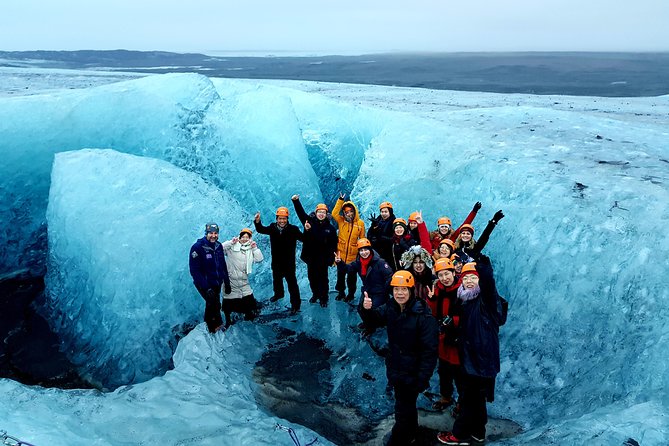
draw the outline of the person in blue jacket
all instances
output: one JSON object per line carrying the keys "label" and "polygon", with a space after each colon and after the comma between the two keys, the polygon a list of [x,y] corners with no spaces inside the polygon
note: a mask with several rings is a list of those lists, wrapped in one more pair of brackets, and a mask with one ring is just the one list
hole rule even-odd
{"label": "person in blue jacket", "polygon": [[221,312],[221,302],[220,298],[221,288],[224,287],[225,293],[230,295],[231,287],[222,244],[218,241],[219,233],[219,226],[215,223],[208,223],[205,227],[205,236],[197,240],[190,249],[189,262],[190,273],[196,288],[205,301],[204,319],[210,332],[215,333],[223,327]]}
{"label": "person in blue jacket", "polygon": [[[391,291],[390,283],[393,272],[392,268],[388,264],[377,252],[372,249],[371,242],[365,238],[360,238],[357,243],[358,252],[358,256],[353,262],[346,264],[338,251],[335,255],[335,260],[338,270],[350,274],[357,274],[361,277],[362,283],[361,291],[363,296],[367,295],[372,301],[374,309],[388,302]],[[362,310],[363,300],[361,297],[358,307],[358,312],[363,322],[360,328],[364,329],[364,335],[370,335],[374,330],[365,323],[365,315],[368,313]]]}

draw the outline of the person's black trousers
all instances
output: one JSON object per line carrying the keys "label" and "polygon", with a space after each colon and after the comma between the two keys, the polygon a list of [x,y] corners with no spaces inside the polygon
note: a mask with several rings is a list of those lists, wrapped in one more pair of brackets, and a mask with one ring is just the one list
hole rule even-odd
{"label": "person's black trousers", "polygon": [[417,390],[407,389],[402,386],[394,386],[395,406],[395,423],[392,429],[390,440],[388,446],[406,446],[416,437],[418,425],[418,414],[416,405],[418,396]]}
{"label": "person's black trousers", "polygon": [[291,308],[295,310],[299,310],[301,305],[300,291],[297,282],[295,268],[290,269],[278,268],[272,267],[274,296],[281,297],[285,296],[284,291],[283,281],[285,278],[290,298]]}
{"label": "person's black trousers", "polygon": [[[357,273],[353,272],[348,272],[342,269],[337,269],[337,280],[335,288],[339,293],[346,293],[348,299],[352,300],[355,294],[357,287]],[[348,293],[345,292],[348,287]]]}
{"label": "person's black trousers", "polygon": [[312,294],[317,299],[324,303],[327,303],[329,298],[329,288],[328,265],[314,264],[307,264],[307,270],[308,278]]}
{"label": "person's black trousers", "polygon": [[454,382],[458,393],[458,397],[460,397],[463,391],[462,374],[461,366],[452,364],[445,361],[440,358],[438,365],[438,370],[440,394],[443,397],[454,398]]}
{"label": "person's black trousers", "polygon": [[221,313],[221,307],[220,296],[221,286],[212,288],[214,291],[215,296],[209,297],[207,295],[207,290],[198,288],[197,289],[199,293],[205,300],[205,304],[204,321],[206,322],[209,332],[213,333],[223,323]]}
{"label": "person's black trousers", "polygon": [[489,391],[493,388],[494,378],[481,377],[467,374],[463,370],[462,375],[463,389],[458,401],[460,405],[460,413],[456,419],[453,426],[452,433],[458,438],[466,439],[473,435],[479,438],[485,438],[487,419],[487,409],[486,405]]}

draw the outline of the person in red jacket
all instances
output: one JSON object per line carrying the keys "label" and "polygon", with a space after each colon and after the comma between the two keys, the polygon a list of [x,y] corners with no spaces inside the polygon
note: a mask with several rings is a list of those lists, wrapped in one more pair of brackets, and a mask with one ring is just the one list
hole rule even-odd
{"label": "person in red jacket", "polygon": [[434,268],[438,278],[432,292],[427,301],[433,315],[440,324],[439,345],[439,358],[438,369],[440,393],[441,398],[432,405],[435,410],[442,410],[454,403],[453,393],[454,389],[453,382],[460,396],[462,388],[459,353],[457,345],[457,333],[459,325],[459,303],[457,299],[457,291],[461,284],[456,278],[454,265],[450,260],[441,258],[436,261]]}
{"label": "person in red jacket", "polygon": [[[446,217],[440,217],[437,222],[438,228],[430,233],[431,248],[434,250],[438,248],[440,241],[447,238],[453,241],[456,240],[460,232],[460,227],[454,231],[452,228],[452,223],[450,218]],[[463,223],[464,224],[471,224],[476,216],[478,210],[480,210],[482,206],[481,202],[476,202],[472,209]]]}

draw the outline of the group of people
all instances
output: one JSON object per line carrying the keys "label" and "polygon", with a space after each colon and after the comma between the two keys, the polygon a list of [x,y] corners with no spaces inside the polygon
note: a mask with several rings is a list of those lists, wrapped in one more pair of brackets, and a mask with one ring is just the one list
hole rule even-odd
{"label": "group of people", "polygon": [[[291,200],[303,230],[288,222],[290,211],[285,207],[278,207],[275,221],[266,226],[261,223],[260,213],[255,214],[254,223],[257,233],[269,235],[274,294],[269,301],[275,302],[284,297],[284,279],[290,296],[290,312],[294,315],[300,311],[301,301],[296,275],[296,249],[298,240],[302,243],[301,259],[306,263],[308,279],[312,295],[309,301],[327,307],[329,298],[328,267],[337,266],[336,300],[350,302],[355,299],[358,276],[362,283],[358,310],[364,335],[369,335],[380,327],[387,327],[389,352],[386,357],[387,377],[395,397],[395,421],[389,445],[406,445],[415,441],[418,422],[416,403],[418,395],[429,387],[429,381],[438,362],[440,398],[433,407],[440,411],[452,405],[456,419],[451,432],[440,432],[437,438],[442,444],[467,445],[484,441],[487,421],[486,401],[493,401],[495,376],[499,371],[499,327],[503,322],[498,314],[500,298],[496,288],[490,259],[481,253],[495,227],[505,215],[499,210],[488,223],[478,239],[474,238],[475,230],[472,224],[482,204],[476,203],[462,225],[454,229],[449,217],[438,218],[436,230],[429,232],[420,211],[412,212],[407,220],[395,217],[392,204],[386,200],[379,205],[379,216],[372,214],[368,231],[354,203],[341,193],[329,219],[326,204],[320,203],[308,215],[296,194]],[[205,301],[205,321],[211,333],[223,328],[221,308],[230,326],[230,312],[241,312],[251,321],[258,309],[248,279],[253,263],[261,261],[264,257],[252,239],[252,231],[245,227],[236,238],[222,243],[218,242],[218,225],[211,223],[205,226],[205,236],[194,244],[190,252],[190,269],[195,286]],[[219,297],[222,287],[224,292],[222,305]],[[453,396],[456,389],[458,397],[457,404]]]}

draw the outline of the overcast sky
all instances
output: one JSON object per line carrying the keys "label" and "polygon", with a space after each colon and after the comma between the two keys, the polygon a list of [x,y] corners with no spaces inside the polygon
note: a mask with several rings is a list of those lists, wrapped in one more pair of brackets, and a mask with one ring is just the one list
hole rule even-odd
{"label": "overcast sky", "polygon": [[386,51],[601,51],[669,51],[669,0],[385,0],[159,0],[50,0],[4,0],[0,15],[0,50],[33,50],[120,49],[210,52],[277,52],[344,54]]}

